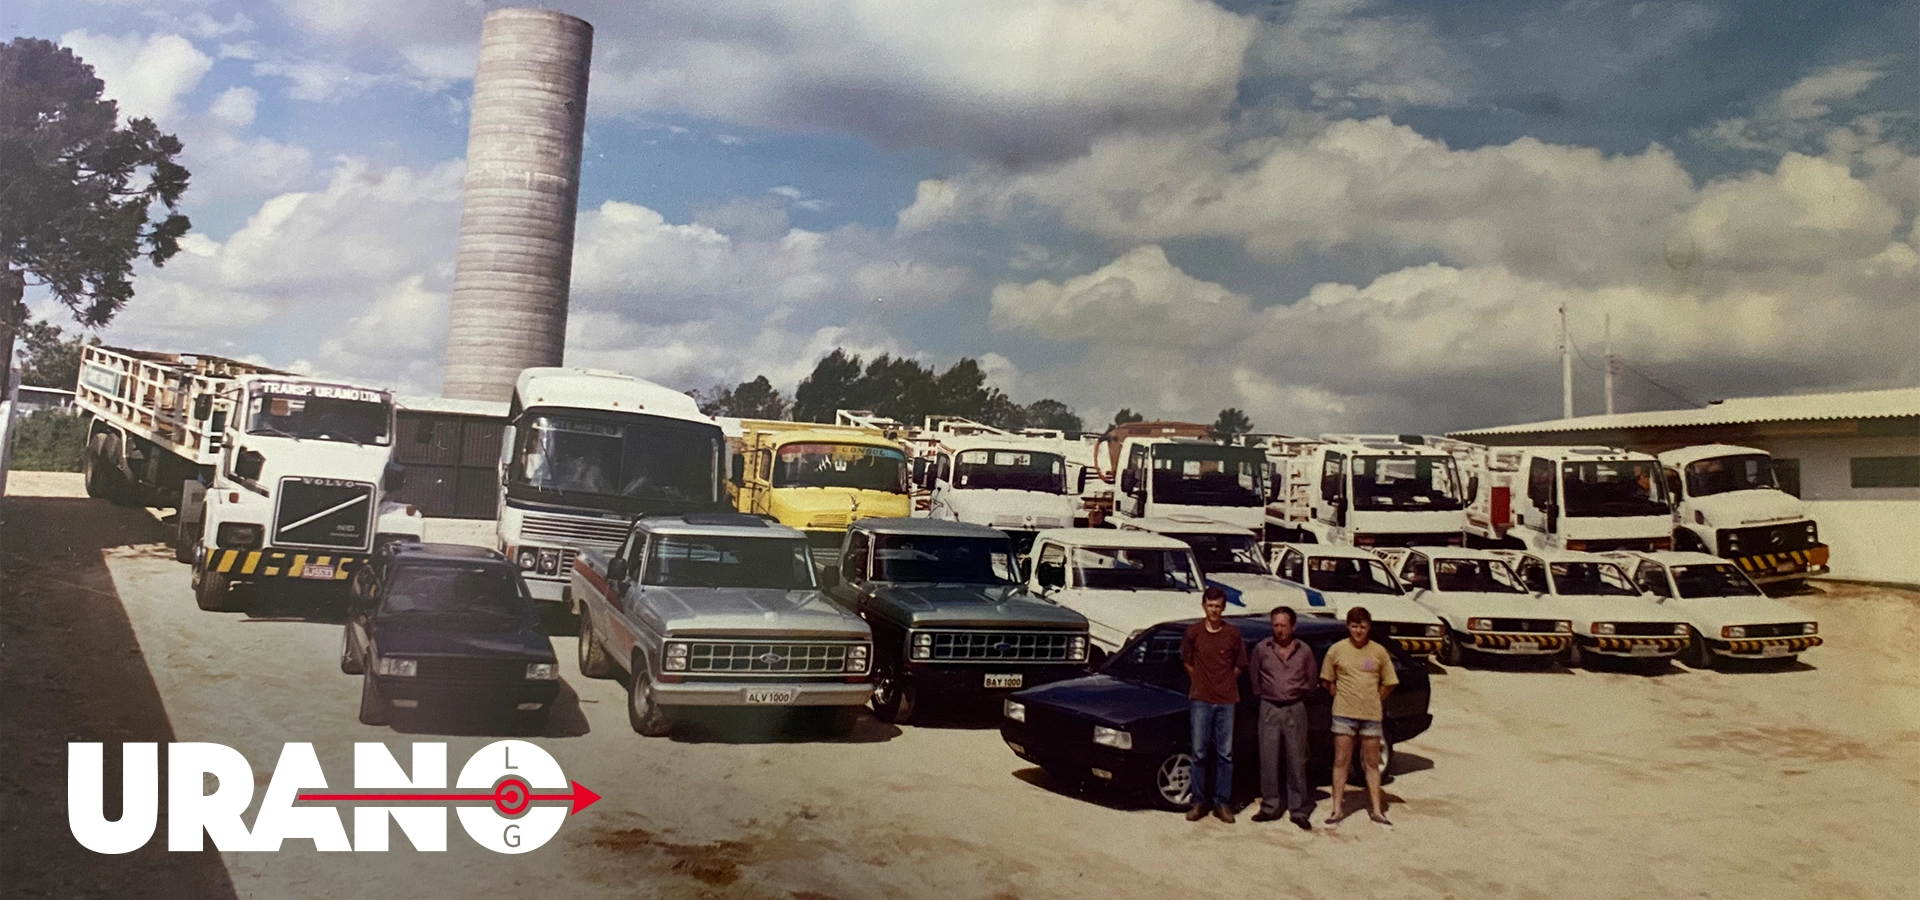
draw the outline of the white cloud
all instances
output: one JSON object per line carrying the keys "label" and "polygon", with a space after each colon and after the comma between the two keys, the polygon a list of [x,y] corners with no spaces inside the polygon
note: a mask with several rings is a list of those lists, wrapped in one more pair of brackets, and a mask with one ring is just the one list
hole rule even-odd
{"label": "white cloud", "polygon": [[[1694,136],[1711,144],[1749,152],[1778,153],[1810,150],[1831,127],[1836,107],[1845,105],[1885,76],[1884,67],[1863,61],[1855,61],[1830,67],[1806,76],[1782,91],[1755,104],[1750,114],[1721,119],[1694,132]],[[1854,128],[1867,128],[1859,118],[1849,117]]]}
{"label": "white cloud", "polygon": [[234,87],[225,91],[214,100],[208,111],[217,120],[230,128],[243,128],[252,124],[257,113],[259,93],[250,87]]}
{"label": "white cloud", "polygon": [[123,118],[150,117],[165,131],[179,111],[179,101],[197,87],[202,77],[210,70],[214,61],[185,38],[175,34],[107,36],[76,29],[63,34],[59,41],[92,67],[105,86],[104,95],[117,101]]}
{"label": "white cloud", "polygon": [[1831,110],[1832,103],[1853,98],[1886,74],[1878,68],[1855,63],[1830,68],[1808,76],[1780,93],[1775,105],[1780,115],[1792,119],[1812,119],[1826,116]]}
{"label": "white cloud", "polygon": [[1358,103],[1376,103],[1391,107],[1411,105],[1438,106],[1459,102],[1470,81],[1469,69],[1425,23],[1412,18],[1375,12],[1376,0],[1302,0],[1287,7],[1284,14],[1261,29],[1253,50],[1264,70],[1305,86],[1318,105],[1342,110]]}

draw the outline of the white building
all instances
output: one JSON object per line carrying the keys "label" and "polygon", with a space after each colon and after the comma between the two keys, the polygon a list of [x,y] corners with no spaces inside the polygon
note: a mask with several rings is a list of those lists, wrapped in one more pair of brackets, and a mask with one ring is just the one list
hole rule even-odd
{"label": "white building", "polygon": [[1655,453],[1680,447],[1716,443],[1762,448],[1774,456],[1782,487],[1802,498],[1819,527],[1820,538],[1832,548],[1830,578],[1920,584],[1920,387],[1891,390],[1729,399],[1701,408],[1592,416],[1456,432],[1453,437],[1493,445],[1608,445]]}

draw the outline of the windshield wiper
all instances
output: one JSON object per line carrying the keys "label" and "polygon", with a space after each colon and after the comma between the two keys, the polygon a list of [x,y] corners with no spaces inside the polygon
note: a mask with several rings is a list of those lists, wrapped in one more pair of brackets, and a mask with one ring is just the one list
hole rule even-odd
{"label": "windshield wiper", "polygon": [[285,437],[296,440],[303,440],[302,436],[285,431],[276,427],[269,423],[262,423],[258,428],[269,433]]}

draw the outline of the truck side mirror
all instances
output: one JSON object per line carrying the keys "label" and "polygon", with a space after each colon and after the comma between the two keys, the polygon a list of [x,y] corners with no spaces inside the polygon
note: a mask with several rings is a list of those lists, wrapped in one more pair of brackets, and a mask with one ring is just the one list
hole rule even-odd
{"label": "truck side mirror", "polygon": [[382,489],[386,492],[396,492],[404,489],[406,478],[406,471],[404,467],[396,463],[390,462],[385,467],[382,480]]}
{"label": "truck side mirror", "polygon": [[1470,501],[1478,497],[1479,475],[1474,475],[1469,478],[1467,489],[1467,499]]}
{"label": "truck side mirror", "polygon": [[233,467],[233,472],[237,477],[247,480],[257,480],[262,473],[264,465],[264,455],[257,451],[244,448],[238,451]]}
{"label": "truck side mirror", "polygon": [[729,480],[737,487],[743,485],[745,457],[735,453],[731,458]]}
{"label": "truck side mirror", "polygon": [[1120,483],[1120,489],[1122,493],[1131,494],[1136,492],[1139,487],[1139,483],[1138,472],[1131,470],[1122,472]]}
{"label": "truck side mirror", "polygon": [[1040,563],[1037,567],[1037,579],[1040,586],[1043,590],[1051,590],[1065,587],[1064,566],[1057,563]]}
{"label": "truck side mirror", "polygon": [[209,395],[202,395],[195,399],[193,405],[193,418],[200,420],[205,420],[211,415],[213,398]]}
{"label": "truck side mirror", "polygon": [[838,566],[815,565],[816,577],[820,588],[825,589],[838,586],[841,582]]}
{"label": "truck side mirror", "polygon": [[624,581],[628,574],[626,560],[619,558],[614,558],[607,563],[606,578],[610,583]]}

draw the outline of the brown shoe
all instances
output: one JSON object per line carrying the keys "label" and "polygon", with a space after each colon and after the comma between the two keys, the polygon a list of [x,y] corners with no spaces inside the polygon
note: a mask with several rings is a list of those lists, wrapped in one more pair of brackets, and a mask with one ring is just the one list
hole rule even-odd
{"label": "brown shoe", "polygon": [[1186,815],[1186,820],[1190,822],[1198,821],[1206,816],[1208,810],[1206,806],[1202,804],[1196,803],[1190,807]]}
{"label": "brown shoe", "polygon": [[1213,811],[1216,818],[1225,823],[1232,824],[1235,822],[1235,818],[1229,807],[1223,804],[1215,807]]}

